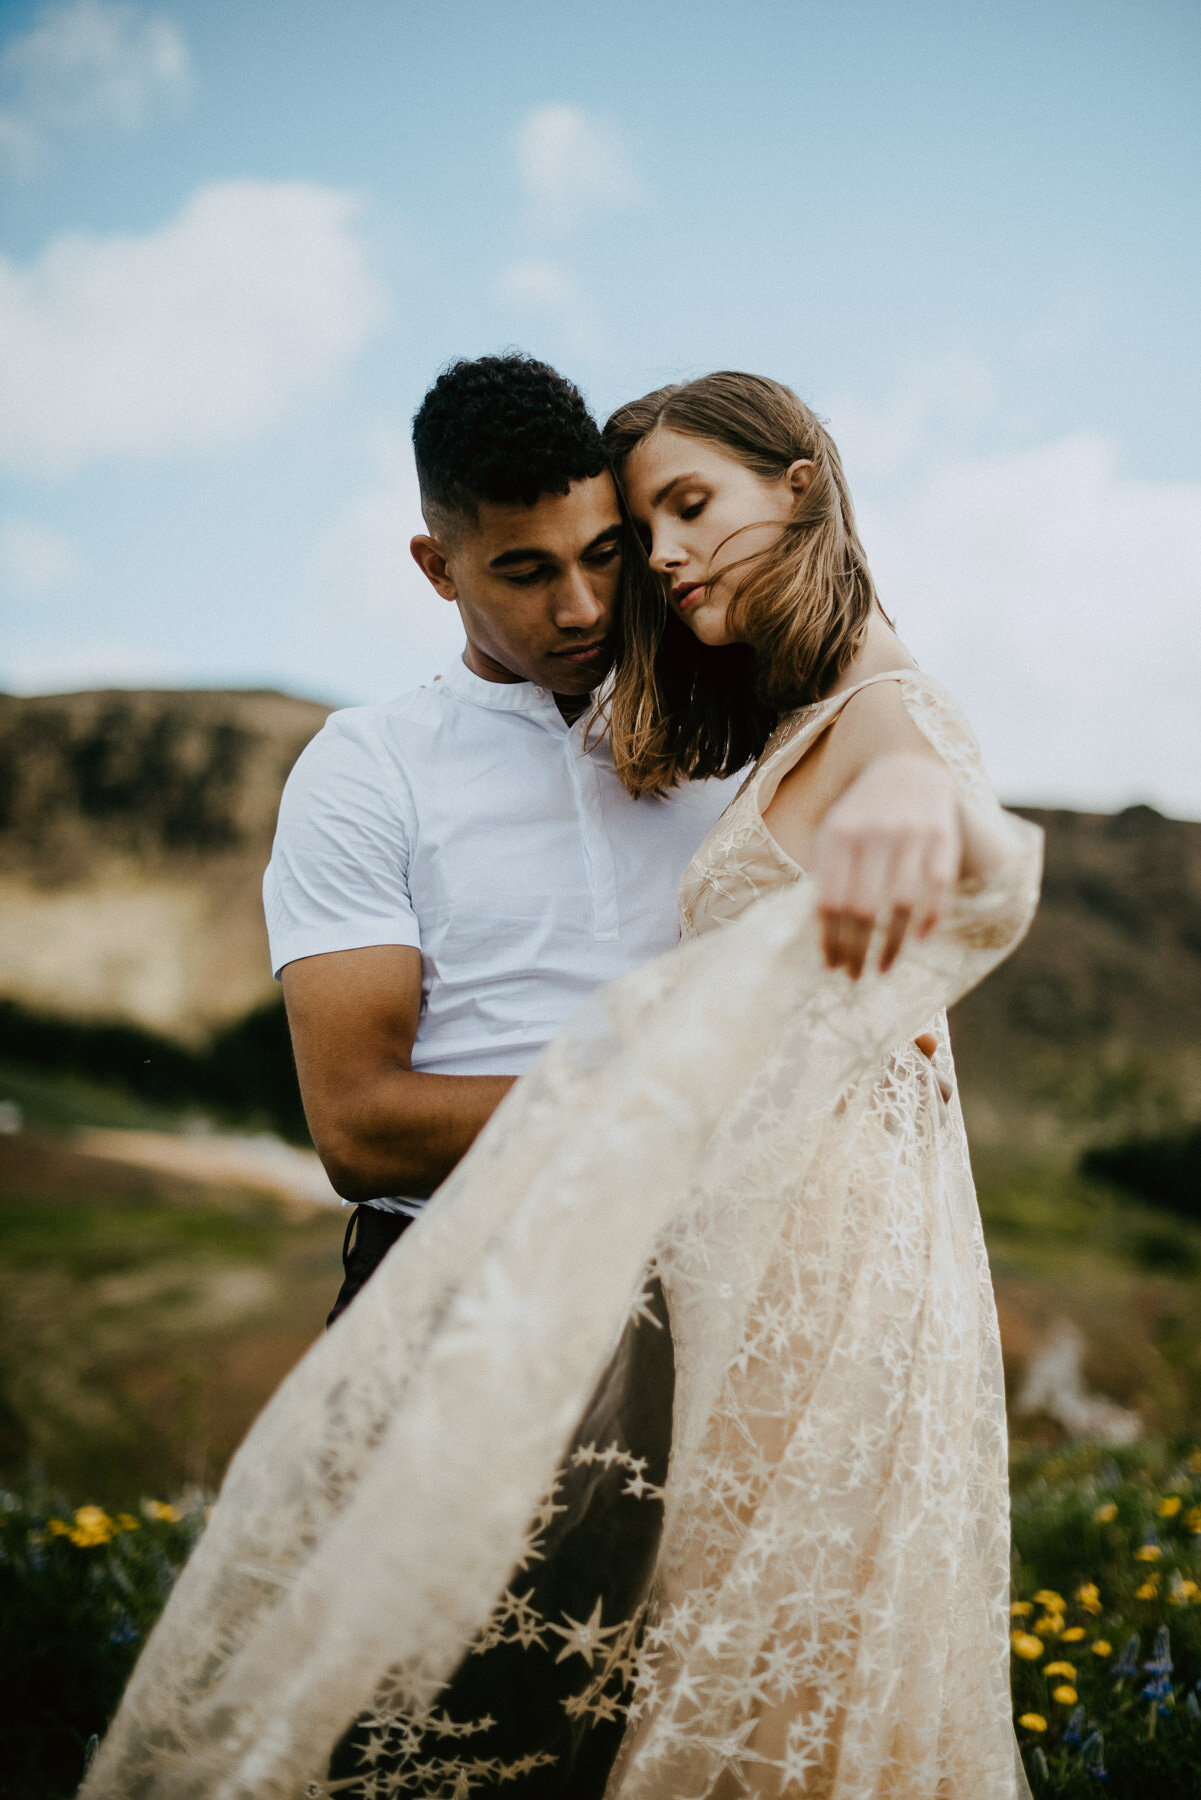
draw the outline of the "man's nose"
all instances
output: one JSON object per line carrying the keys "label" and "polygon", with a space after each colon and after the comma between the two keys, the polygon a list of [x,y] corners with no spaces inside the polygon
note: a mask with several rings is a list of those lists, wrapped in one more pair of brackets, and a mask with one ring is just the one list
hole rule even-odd
{"label": "man's nose", "polygon": [[559,629],[587,629],[606,619],[607,607],[603,600],[597,596],[583,570],[575,569],[567,576],[555,596],[554,620]]}

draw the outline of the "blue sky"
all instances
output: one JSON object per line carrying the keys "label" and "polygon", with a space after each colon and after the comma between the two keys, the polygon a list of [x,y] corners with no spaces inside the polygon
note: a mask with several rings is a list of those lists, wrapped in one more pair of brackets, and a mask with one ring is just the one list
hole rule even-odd
{"label": "blue sky", "polygon": [[378,699],[427,678],[457,650],[455,620],[409,567],[405,545],[417,522],[407,423],[435,370],[449,358],[518,344],[575,376],[599,410],[677,375],[739,365],[785,378],[826,415],[843,449],[881,589],[912,649],[964,699],[1006,797],[1109,808],[1140,799],[1201,818],[1197,696],[1201,689],[1201,376],[1196,352],[1201,14],[1193,3],[913,4],[560,4],[472,0],[211,0],[163,5],[84,0],[46,7],[0,0],[0,682],[14,692],[119,684],[280,686],[342,702]]}

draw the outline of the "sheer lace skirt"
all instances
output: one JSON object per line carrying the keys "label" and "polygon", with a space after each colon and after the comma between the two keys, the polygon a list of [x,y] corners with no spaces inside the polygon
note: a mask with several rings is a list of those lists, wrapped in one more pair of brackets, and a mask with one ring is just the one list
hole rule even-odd
{"label": "sheer lace skirt", "polygon": [[444,1189],[343,1317],[283,1384],[234,1460],[210,1523],[152,1635],[82,1792],[91,1800],[299,1800],[323,1781],[333,1743],[361,1713],[426,1719],[526,1554],[540,1502],[657,1256],[673,1316],[679,1383],[656,1616],[643,1638],[633,1720],[609,1793],[662,1800],[749,1793],[922,1800],[1016,1795],[1003,1624],[1007,1538],[1003,1411],[993,1309],[959,1118],[942,1107],[909,1039],[1013,947],[1034,909],[1040,848],[1030,828],[1022,858],[991,889],[960,893],[939,929],[905,951],[890,974],[853,983],[823,967],[811,895],[800,885],[763,898],[735,922],[605,989],[516,1087]]}
{"label": "sheer lace skirt", "polygon": [[[947,1112],[923,1059],[911,1047],[847,1090],[825,1116],[778,1137],[758,1171],[744,1164],[733,1190],[700,1198],[697,1218],[679,1220],[660,1257],[672,1311],[681,1398],[660,1572],[660,1610],[646,1645],[646,1670],[617,1790],[625,1796],[839,1795],[972,1796],[1013,1792],[1014,1750],[1008,1698],[1008,1525],[1003,1394],[995,1311],[958,1108]],[[733,1347],[719,1330],[736,1289],[745,1296],[742,1333]]]}

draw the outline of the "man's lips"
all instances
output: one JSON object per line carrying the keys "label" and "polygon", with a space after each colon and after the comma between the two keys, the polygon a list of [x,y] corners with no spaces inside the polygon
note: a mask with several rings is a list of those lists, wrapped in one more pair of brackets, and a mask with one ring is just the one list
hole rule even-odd
{"label": "man's lips", "polygon": [[601,639],[588,644],[571,646],[559,651],[550,652],[556,659],[571,662],[585,663],[596,659],[607,651],[607,640]]}
{"label": "man's lips", "polygon": [[672,604],[681,611],[686,610],[701,599],[705,591],[705,583],[685,583],[672,590],[671,597]]}

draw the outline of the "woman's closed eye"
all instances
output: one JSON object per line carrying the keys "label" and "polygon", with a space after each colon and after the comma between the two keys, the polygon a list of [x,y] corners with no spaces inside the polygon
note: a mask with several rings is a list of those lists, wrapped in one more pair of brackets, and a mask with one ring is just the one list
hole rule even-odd
{"label": "woman's closed eye", "polygon": [[706,504],[706,499],[700,499],[681,509],[679,516],[682,521],[690,522],[698,517]]}

